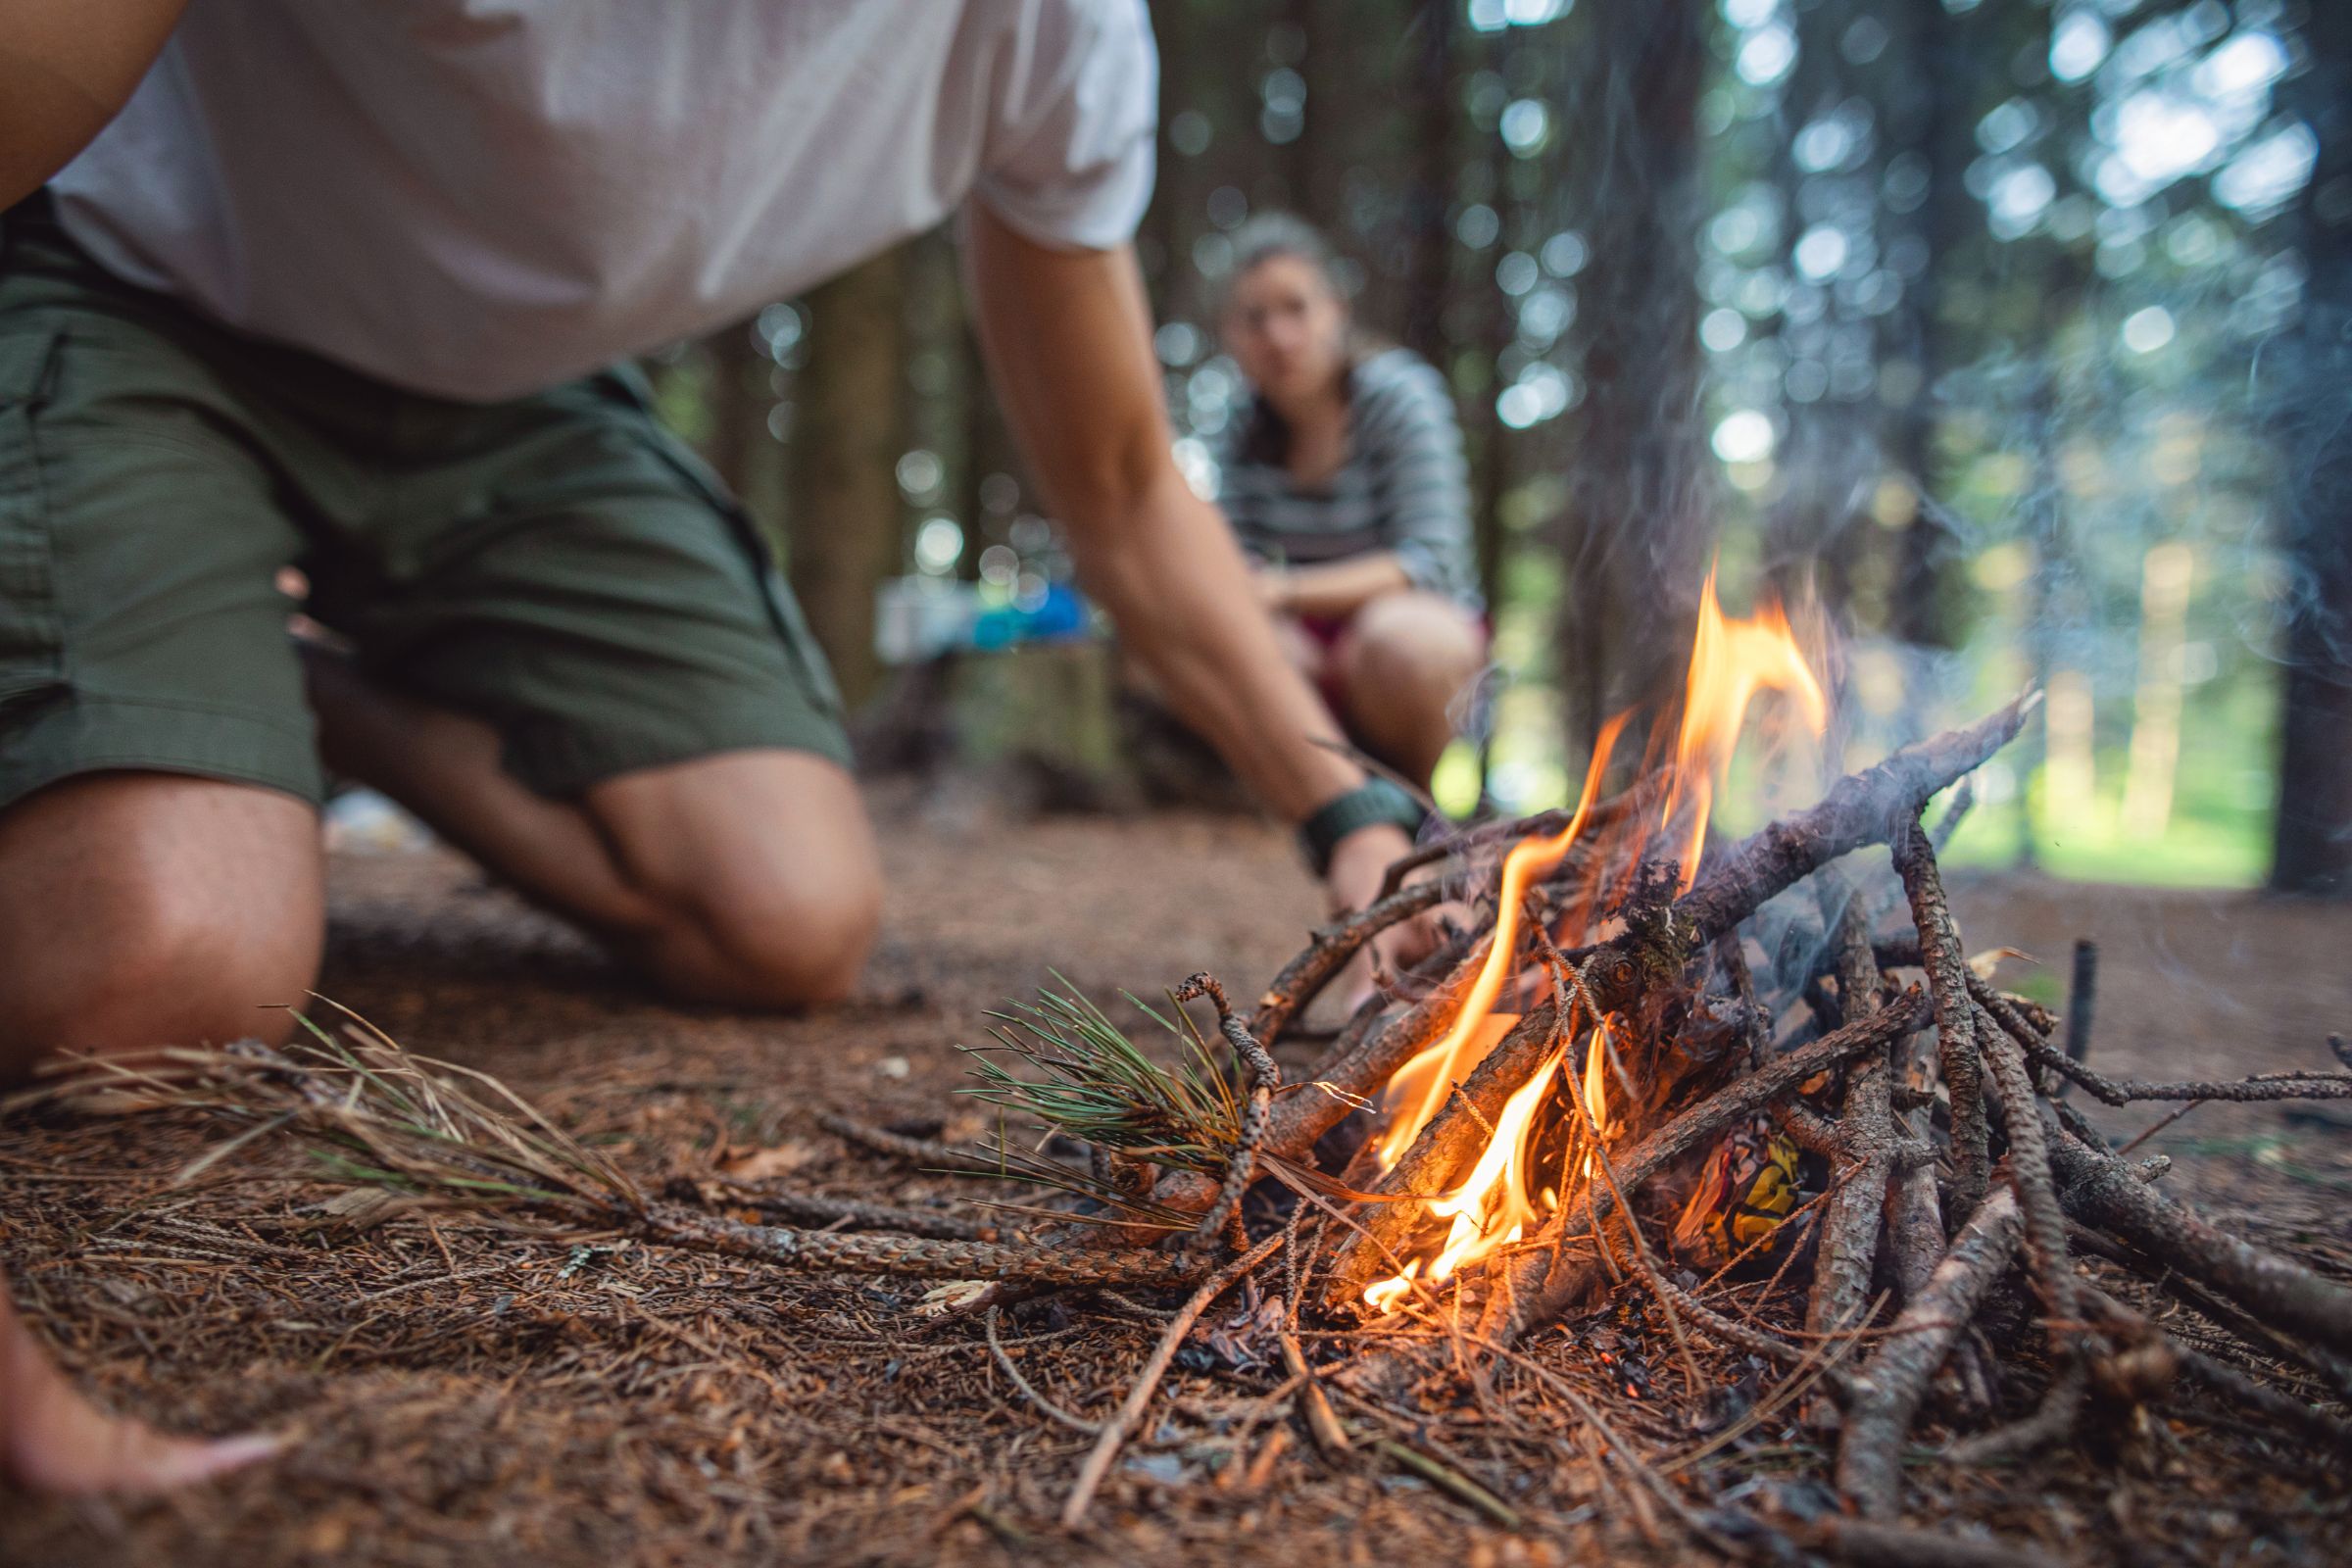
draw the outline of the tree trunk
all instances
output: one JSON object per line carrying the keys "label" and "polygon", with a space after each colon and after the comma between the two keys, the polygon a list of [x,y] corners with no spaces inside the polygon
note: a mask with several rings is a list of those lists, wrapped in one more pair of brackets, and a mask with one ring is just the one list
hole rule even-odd
{"label": "tree trunk", "polygon": [[2306,30],[2312,67],[2282,93],[2318,134],[2319,160],[2299,204],[2302,252],[2309,272],[2300,330],[2273,356],[2277,428],[2285,461],[2285,487],[2280,514],[2289,576],[2285,600],[2283,715],[2271,886],[2278,890],[2352,899],[2352,441],[2342,417],[2346,385],[2352,385],[2352,227],[2339,196],[2352,172],[2352,18],[2341,5],[2314,6]]}
{"label": "tree trunk", "polygon": [[1603,46],[1594,123],[1583,129],[1592,151],[1583,210],[1592,215],[1592,262],[1581,283],[1589,394],[1565,524],[1570,575],[1560,640],[1571,752],[1587,748],[1611,710],[1662,692],[1688,640],[1712,530],[1712,466],[1702,426],[1693,261],[1699,208],[1696,102],[1706,64],[1707,10],[1698,0],[1604,0],[1592,34]]}
{"label": "tree trunk", "polygon": [[902,253],[895,249],[841,275],[806,297],[811,319],[808,364],[800,375],[791,441],[788,573],[796,595],[852,709],[872,693],[880,671],[873,645],[876,589],[901,560],[902,508],[894,471],[902,448]]}
{"label": "tree trunk", "polygon": [[778,541],[777,523],[782,508],[783,449],[768,426],[769,410],[777,401],[769,383],[777,368],[747,323],[736,323],[703,340],[711,362],[709,403],[710,425],[703,447],[705,457],[772,540]]}
{"label": "tree trunk", "polygon": [[1410,90],[1417,117],[1416,154],[1406,198],[1407,256],[1401,332],[1402,344],[1438,368],[1450,383],[1453,368],[1444,334],[1444,317],[1449,291],[1454,246],[1448,220],[1456,150],[1456,127],[1461,120],[1453,76],[1453,40],[1456,0],[1419,0],[1411,24]]}
{"label": "tree trunk", "polygon": [[1952,649],[1960,642],[1949,566],[1960,554],[1936,497],[1936,383],[1952,361],[1950,334],[1941,320],[1937,281],[1984,225],[1979,206],[1963,187],[1965,170],[1975,151],[1970,131],[1976,120],[1965,94],[1967,57],[1950,15],[1942,5],[1897,8],[1898,38],[1905,41],[1910,91],[1901,120],[1910,143],[1927,164],[1927,191],[1916,220],[1929,256],[1927,270],[1907,286],[1898,321],[1887,334],[1914,369],[1912,393],[1895,414],[1889,441],[1892,457],[1914,492],[1912,514],[1899,533],[1887,626],[1895,638],[1916,648]]}

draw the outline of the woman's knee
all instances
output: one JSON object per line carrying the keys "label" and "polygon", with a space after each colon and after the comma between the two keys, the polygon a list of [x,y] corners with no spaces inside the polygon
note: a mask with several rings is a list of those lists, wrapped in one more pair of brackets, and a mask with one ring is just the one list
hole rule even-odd
{"label": "woman's knee", "polygon": [[1350,690],[1371,696],[1441,695],[1446,700],[1476,675],[1484,658],[1483,637],[1467,612],[1453,602],[1417,590],[1384,596],[1365,605],[1351,621],[1341,654],[1345,678]]}

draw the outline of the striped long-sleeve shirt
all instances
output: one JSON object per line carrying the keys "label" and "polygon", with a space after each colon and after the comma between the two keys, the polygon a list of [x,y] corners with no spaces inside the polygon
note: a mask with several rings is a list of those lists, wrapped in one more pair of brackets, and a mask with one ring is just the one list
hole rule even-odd
{"label": "striped long-sleeve shirt", "polygon": [[1409,351],[1392,348],[1363,361],[1351,370],[1346,457],[1334,474],[1321,486],[1301,487],[1282,465],[1247,455],[1248,419],[1235,420],[1219,456],[1219,501],[1245,548],[1257,558],[1290,565],[1315,565],[1380,551],[1394,551],[1412,583],[1476,609],[1478,603],[1461,438],[1446,386],[1434,368]]}

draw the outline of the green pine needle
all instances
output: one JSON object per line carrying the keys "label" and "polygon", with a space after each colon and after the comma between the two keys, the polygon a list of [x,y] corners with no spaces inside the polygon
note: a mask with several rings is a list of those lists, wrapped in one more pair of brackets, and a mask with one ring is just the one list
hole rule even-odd
{"label": "green pine needle", "polygon": [[1232,1078],[1187,1015],[1178,1007],[1174,1023],[1128,995],[1140,1012],[1184,1044],[1183,1059],[1173,1070],[1151,1058],[1094,1004],[1072,988],[1067,996],[1041,989],[1037,1004],[1010,1004],[1010,1010],[991,1013],[1003,1026],[993,1029],[994,1046],[964,1048],[982,1086],[964,1092],[1036,1119],[1042,1126],[1087,1143],[1173,1168],[1219,1171],[1239,1138],[1239,1104]]}

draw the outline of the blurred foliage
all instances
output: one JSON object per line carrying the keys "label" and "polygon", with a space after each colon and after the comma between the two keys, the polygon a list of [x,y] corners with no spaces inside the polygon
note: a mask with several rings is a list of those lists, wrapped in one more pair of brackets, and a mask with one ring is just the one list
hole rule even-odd
{"label": "blurred foliage", "polygon": [[[1591,725],[1562,694],[1593,653],[1576,640],[1580,575],[1683,560],[1655,534],[1693,527],[1721,558],[1734,604],[1769,585],[1819,594],[1844,634],[1838,671],[1853,763],[2037,681],[2078,692],[2066,734],[2036,734],[1988,775],[1962,852],[2079,875],[2251,883],[2266,866],[2278,723],[2278,465],[2253,372],[2265,344],[2296,323],[2308,271],[2297,216],[2352,217],[2352,189],[2310,189],[2319,134],[2290,102],[2311,54],[2308,0],[1165,0],[1152,6],[1163,57],[1159,188],[1137,244],[1152,293],[1180,465],[1213,494],[1212,446],[1244,392],[1217,349],[1204,287],[1250,213],[1287,208],[1325,227],[1348,259],[1361,324],[1427,354],[1448,376],[1463,419],[1502,679],[1482,750],[1487,794],[1517,810],[1561,800]],[[954,282],[947,240],[917,240],[906,288],[900,499],[905,570],[966,578],[1016,602],[1069,569],[992,412]],[[773,518],[785,486],[760,472],[789,442],[810,326],[806,302],[782,302],[749,325],[668,357],[664,404]],[[1660,449],[1629,458],[1592,446],[1641,376],[1591,358],[1611,333],[1703,369],[1695,404],[1635,408]],[[1695,184],[1645,188],[1660,109],[1634,92],[1658,47],[1695,50]],[[1575,515],[1595,469],[1645,462],[1704,499],[1696,519]],[[2149,551],[2185,545],[2187,598],[2169,621],[2150,603]],[[1627,241],[1629,212],[1664,201],[1687,245]],[[2161,821],[2141,777],[2132,814],[2122,805],[2132,768],[2168,772]],[[1657,582],[1657,603],[1680,606],[1696,584]]]}

